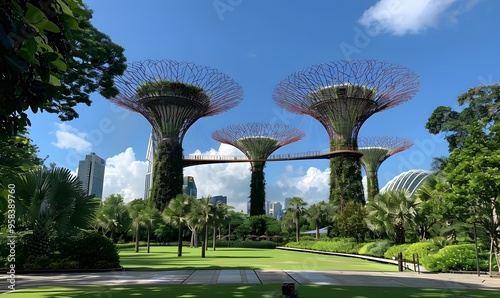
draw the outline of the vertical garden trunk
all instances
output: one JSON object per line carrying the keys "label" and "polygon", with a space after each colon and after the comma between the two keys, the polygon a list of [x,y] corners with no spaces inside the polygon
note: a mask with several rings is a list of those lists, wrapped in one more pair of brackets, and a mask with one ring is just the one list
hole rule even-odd
{"label": "vertical garden trunk", "polygon": [[250,189],[250,216],[261,215],[265,215],[265,211],[264,207],[265,201],[265,183],[264,170],[265,162],[252,162],[252,169]]}
{"label": "vertical garden trunk", "polygon": [[377,172],[375,171],[370,171],[368,172],[367,173],[367,192],[368,196],[367,200],[373,200],[375,197],[379,192],[379,188]]}
{"label": "vertical garden trunk", "polygon": [[365,204],[363,187],[362,182],[361,169],[359,161],[359,156],[354,154],[348,154],[346,155],[339,155],[331,158],[330,161],[331,172],[330,189],[330,200],[338,209],[339,214],[342,213],[344,208],[349,201],[353,201],[363,205]]}
{"label": "vertical garden trunk", "polygon": [[182,153],[182,145],[175,140],[163,139],[158,144],[154,162],[153,173],[152,193],[151,198],[153,201],[155,206],[159,211],[163,211],[170,201],[172,199],[177,195],[182,193],[183,176]]}

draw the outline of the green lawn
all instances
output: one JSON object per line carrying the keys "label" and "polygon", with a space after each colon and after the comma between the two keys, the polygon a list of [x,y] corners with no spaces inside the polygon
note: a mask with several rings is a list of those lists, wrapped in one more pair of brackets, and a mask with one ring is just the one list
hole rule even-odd
{"label": "green lawn", "polygon": [[[39,297],[44,298],[64,297],[69,298],[100,297],[124,298],[133,297],[149,297],[153,298],[176,297],[195,298],[244,297],[248,298],[257,297],[277,298],[281,296],[281,285],[266,284],[264,285],[173,285],[151,286],[107,287],[56,288],[41,288],[16,291],[6,295],[8,297],[31,298]],[[333,297],[337,298],[398,297],[426,298],[439,297],[443,298],[452,297],[497,298],[499,294],[495,291],[467,290],[399,288],[375,287],[352,287],[305,285],[297,285],[297,289],[300,297]]]}
{"label": "green lawn", "polygon": [[151,247],[151,253],[147,254],[145,248],[141,248],[140,253],[135,253],[133,248],[120,249],[120,261],[122,266],[127,270],[163,270],[186,269],[271,269],[294,270],[331,270],[354,271],[397,271],[397,265],[385,264],[359,259],[290,251],[271,249],[218,248],[214,251],[210,249],[206,253],[206,258],[201,258],[201,248],[183,248],[183,257],[177,257],[177,247],[171,247],[159,246],[157,247]]}

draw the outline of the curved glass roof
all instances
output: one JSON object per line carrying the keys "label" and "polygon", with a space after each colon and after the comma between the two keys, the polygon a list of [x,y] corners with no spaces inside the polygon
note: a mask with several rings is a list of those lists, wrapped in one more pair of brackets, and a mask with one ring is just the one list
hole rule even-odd
{"label": "curved glass roof", "polygon": [[380,191],[380,193],[387,191],[399,191],[405,189],[413,195],[418,188],[427,177],[433,173],[432,171],[420,170],[409,170],[411,171],[404,172],[395,177],[386,184]]}

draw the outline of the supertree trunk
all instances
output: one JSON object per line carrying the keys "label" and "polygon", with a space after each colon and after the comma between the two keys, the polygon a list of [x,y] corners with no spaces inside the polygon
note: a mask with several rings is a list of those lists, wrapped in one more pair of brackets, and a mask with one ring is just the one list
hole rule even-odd
{"label": "supertree trunk", "polygon": [[367,171],[367,192],[368,196],[367,200],[373,200],[378,193],[379,193],[379,189],[378,176],[377,171]]}
{"label": "supertree trunk", "polygon": [[363,204],[365,204],[361,173],[361,169],[359,161],[359,155],[355,154],[351,155],[347,154],[336,156],[330,159],[331,174],[330,179],[330,196],[329,201],[339,208],[339,212],[342,213],[346,204],[350,201],[354,201]]}
{"label": "supertree trunk", "polygon": [[161,211],[167,206],[169,201],[177,195],[182,193],[183,176],[182,155],[182,145],[177,142],[172,142],[168,139],[164,139],[159,142],[157,149],[153,170],[153,185],[151,199],[154,203],[157,209]]}
{"label": "supertree trunk", "polygon": [[250,216],[261,215],[265,215],[264,203],[265,205],[265,175],[264,171],[265,163],[263,162],[253,162],[252,165],[251,183],[250,188],[250,205],[251,203],[250,212]]}

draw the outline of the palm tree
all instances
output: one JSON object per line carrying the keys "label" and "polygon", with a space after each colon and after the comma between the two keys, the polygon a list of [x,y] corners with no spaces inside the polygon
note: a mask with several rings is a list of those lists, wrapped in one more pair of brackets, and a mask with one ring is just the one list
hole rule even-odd
{"label": "palm tree", "polygon": [[213,229],[213,250],[216,250],[216,231],[218,228],[220,232],[221,225],[229,218],[229,209],[234,208],[220,201],[217,201],[213,206],[213,215],[212,219]]}
{"label": "palm tree", "polygon": [[397,244],[401,244],[405,243],[405,229],[413,227],[416,211],[416,205],[415,198],[411,196],[409,192],[405,190],[401,191],[388,191],[377,195],[374,200],[368,201],[366,208],[368,214],[367,219],[369,228],[377,232],[384,232]]}
{"label": "palm tree", "polygon": [[150,253],[150,231],[153,230],[158,223],[161,219],[161,215],[158,209],[157,209],[150,204],[150,202],[147,202],[145,207],[141,212],[141,216],[142,220],[140,224],[141,224],[142,227],[146,228],[147,234],[147,253]]}
{"label": "palm tree", "polygon": [[202,253],[201,257],[205,259],[205,252],[208,246],[207,242],[208,238],[208,225],[210,222],[212,216],[213,218],[213,213],[214,209],[213,205],[210,201],[211,197],[210,196],[206,197],[202,197],[200,200],[195,200],[191,211],[188,216],[191,222],[197,221],[196,227],[197,226],[202,230],[204,234],[204,238],[202,248]]}
{"label": "palm tree", "polygon": [[329,211],[329,206],[326,202],[322,201],[321,202],[311,205],[307,210],[307,218],[310,224],[315,226],[316,232],[316,239],[319,239],[319,232],[320,226],[323,226],[327,224]]}
{"label": "palm tree", "polygon": [[113,241],[116,233],[127,232],[131,224],[131,219],[126,205],[122,196],[118,194],[113,194],[107,197],[102,201],[96,216],[96,225],[103,230],[103,234],[106,235],[110,231],[110,237]]}
{"label": "palm tree", "polygon": [[306,211],[305,207],[307,204],[302,197],[294,197],[288,202],[289,206],[287,210],[287,212],[291,212],[293,215],[295,224],[296,236],[296,242],[300,241],[300,221],[301,217]]}
{"label": "palm tree", "polygon": [[131,219],[132,220],[131,225],[135,235],[135,252],[137,253],[139,250],[139,232],[141,224],[143,220],[143,215],[142,211],[145,207],[146,205],[144,200],[141,199],[137,199],[132,201],[128,204],[128,212]]}
{"label": "palm tree", "polygon": [[64,237],[73,233],[79,228],[89,228],[99,205],[99,201],[90,196],[86,195],[81,186],[81,182],[68,169],[58,168],[46,169],[41,167],[13,178],[16,186],[16,214],[20,220],[19,225],[33,231],[32,241],[30,247],[30,254],[37,256],[47,255],[49,251],[49,241],[53,236]]}
{"label": "palm tree", "polygon": [[162,214],[163,219],[166,223],[170,223],[178,227],[178,257],[182,256],[182,240],[183,224],[187,221],[187,217],[189,213],[194,200],[192,197],[184,194],[178,194],[174,199],[170,201],[168,205],[164,210]]}

